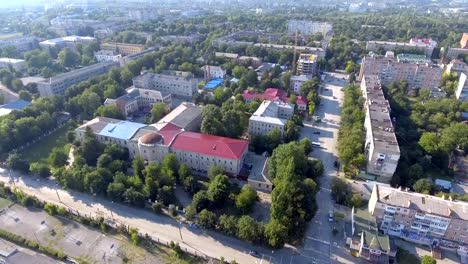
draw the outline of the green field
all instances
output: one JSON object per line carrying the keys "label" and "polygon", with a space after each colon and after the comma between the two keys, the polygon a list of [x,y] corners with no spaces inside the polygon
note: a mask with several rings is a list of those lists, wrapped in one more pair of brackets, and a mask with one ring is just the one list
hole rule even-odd
{"label": "green field", "polygon": [[49,155],[53,148],[58,147],[63,147],[68,144],[66,137],[66,133],[73,127],[68,124],[57,130],[53,133],[37,142],[26,148],[20,151],[24,158],[30,162],[46,162]]}
{"label": "green field", "polygon": [[3,34],[0,34],[0,39],[3,39],[13,37],[22,36],[23,34],[19,32],[15,33]]}
{"label": "green field", "polygon": [[8,200],[0,197],[0,211],[1,211],[6,208],[11,204],[11,201]]}

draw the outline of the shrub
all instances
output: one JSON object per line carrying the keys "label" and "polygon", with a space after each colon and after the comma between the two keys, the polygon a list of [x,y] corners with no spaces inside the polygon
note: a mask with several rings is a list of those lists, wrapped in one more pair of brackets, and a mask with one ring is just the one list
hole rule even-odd
{"label": "shrub", "polygon": [[53,216],[57,214],[57,206],[53,204],[49,203],[48,203],[44,205],[44,209],[48,214]]}
{"label": "shrub", "polygon": [[158,214],[162,212],[162,210],[163,204],[160,202],[155,202],[157,203],[153,203],[152,208],[153,212]]}

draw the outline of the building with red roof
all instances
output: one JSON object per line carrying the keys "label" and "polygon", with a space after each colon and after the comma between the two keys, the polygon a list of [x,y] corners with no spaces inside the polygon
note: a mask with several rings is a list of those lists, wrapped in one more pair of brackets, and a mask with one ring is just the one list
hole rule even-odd
{"label": "building with red roof", "polygon": [[[245,90],[242,95],[243,98],[245,102],[250,103],[251,101],[255,99],[273,101],[281,101],[287,103],[289,103],[289,99],[287,95],[286,91],[276,88],[268,88],[261,94],[251,90]],[[301,111],[305,111],[307,108],[308,102],[306,98],[302,96],[298,96],[297,95],[296,100],[297,109]]]}
{"label": "building with red roof", "polygon": [[[186,163],[191,169],[194,174],[205,175],[210,167],[214,165],[219,165],[224,167],[225,171],[228,175],[237,176],[241,170],[245,156],[248,150],[249,141],[205,134],[195,131],[196,126],[193,124],[193,120],[198,120],[200,110],[194,109],[198,106],[184,102],[180,107],[161,119],[158,123],[148,126],[131,122],[107,118],[98,117],[90,121],[79,127],[76,131],[78,138],[82,139],[87,126],[93,131],[97,139],[103,143],[116,143],[121,146],[129,149],[130,156],[133,158],[138,155],[148,162],[156,161],[161,162],[168,153],[174,153],[179,163]],[[181,111],[184,109],[192,109],[189,111]],[[112,133],[108,131],[112,127]]]}

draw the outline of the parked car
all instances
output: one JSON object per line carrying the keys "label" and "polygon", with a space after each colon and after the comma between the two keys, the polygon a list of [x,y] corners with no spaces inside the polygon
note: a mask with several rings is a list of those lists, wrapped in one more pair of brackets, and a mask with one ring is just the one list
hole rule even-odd
{"label": "parked car", "polygon": [[334,162],[334,167],[337,168],[338,168],[339,163],[338,162],[336,159]]}
{"label": "parked car", "polygon": [[254,257],[258,257],[256,258],[260,257],[259,253],[256,251],[251,251],[253,250],[249,251],[249,254]]}
{"label": "parked car", "polygon": [[333,222],[334,220],[333,213],[331,210],[328,215],[328,218],[329,222]]}
{"label": "parked car", "polygon": [[198,225],[194,223],[190,223],[189,226],[192,228],[197,229],[199,226]]}

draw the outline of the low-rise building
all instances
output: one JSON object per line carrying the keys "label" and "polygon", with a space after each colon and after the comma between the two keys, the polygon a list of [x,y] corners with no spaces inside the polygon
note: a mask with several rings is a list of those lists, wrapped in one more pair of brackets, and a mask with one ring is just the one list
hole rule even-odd
{"label": "low-rise building", "polygon": [[160,74],[153,73],[147,72],[134,78],[133,83],[134,87],[139,88],[159,91],[165,94],[170,94],[175,97],[190,98],[197,92],[198,88],[198,81],[196,78],[192,77],[191,73],[187,72],[171,71],[167,71]]}
{"label": "low-rise building", "polygon": [[424,54],[430,58],[432,55],[434,49],[437,45],[437,43],[431,39],[426,39],[412,38],[409,43],[400,42],[382,41],[366,41],[366,50],[375,52],[381,49],[385,51],[404,51],[409,52],[413,51],[424,52]]}
{"label": "low-rise building", "polygon": [[312,78],[311,76],[307,75],[292,75],[290,81],[290,88],[295,94],[299,94],[300,90],[300,89],[304,83],[311,80]]}
{"label": "low-rise building", "polygon": [[107,98],[103,105],[114,105],[119,108],[122,114],[126,117],[137,111],[141,111],[145,109],[149,112],[154,103],[164,103],[170,106],[171,102],[171,94],[163,94],[158,91],[142,89],[135,88],[131,88],[127,90],[127,94],[121,96],[115,99]]}
{"label": "low-rise building", "polygon": [[260,105],[258,109],[252,115],[249,120],[249,135],[265,135],[273,129],[277,128],[284,135],[284,128],[288,119],[292,118],[294,111],[294,106],[291,104],[282,102],[278,100],[274,101],[264,100]]}
{"label": "low-rise building", "polygon": [[0,106],[0,116],[8,115],[10,113],[15,110],[23,110],[23,109],[32,105],[32,103],[27,101],[21,100],[16,100],[18,101],[11,102]]}
{"label": "low-rise building", "polygon": [[364,128],[366,132],[365,149],[365,154],[367,161],[367,173],[376,176],[378,181],[389,183],[397,167],[400,156],[400,151],[396,137],[394,127],[390,115],[390,104],[385,98],[380,81],[378,76],[374,75],[365,75],[361,82],[361,88],[363,96],[366,99],[365,104],[365,110],[366,114],[365,119]]}
{"label": "low-rise building", "polygon": [[[450,61],[450,60],[459,58],[459,56],[468,56],[468,49],[458,48],[449,47],[446,52],[444,57],[444,61]],[[444,51],[444,48],[441,48],[441,53],[445,52]]]}
{"label": "low-rise building", "polygon": [[97,62],[101,62],[112,61],[118,62],[122,57],[122,55],[121,54],[117,54],[113,51],[109,50],[101,50],[94,53],[94,55]]}
{"label": "low-rise building", "polygon": [[246,63],[252,66],[253,67],[258,67],[262,64],[262,60],[261,59],[257,57],[247,56],[240,56],[237,58],[237,62],[240,63]]}
{"label": "low-rise building", "polygon": [[109,50],[114,52],[123,56],[131,55],[137,53],[142,52],[145,50],[145,46],[140,44],[116,43],[118,42],[105,42],[107,43],[102,43],[100,46],[101,50]]}
{"label": "low-rise building", "polygon": [[[280,101],[285,103],[289,103],[290,99],[287,95],[286,91],[280,89],[274,88],[268,88],[262,93],[257,93],[254,91],[249,90],[245,90],[242,95],[243,98],[245,102],[250,103],[251,101],[255,99],[273,101]],[[306,98],[302,96],[296,96],[296,101],[295,103],[297,107],[297,110],[301,111],[305,111],[307,108],[308,102]]]}
{"label": "low-rise building", "polygon": [[326,53],[325,49],[316,47],[303,46],[283,45],[276,44],[260,43],[255,43],[254,46],[263,48],[281,50],[295,50],[298,52],[316,55],[319,58],[324,58],[326,54]]}
{"label": "low-rise building", "polygon": [[73,36],[69,36],[58,38],[46,40],[39,43],[39,46],[46,49],[51,48],[55,48],[59,49],[68,48],[73,51],[75,51],[76,45],[76,44],[80,44],[87,45],[97,40],[93,37],[86,37],[71,35]]}
{"label": "low-rise building", "polygon": [[311,76],[315,74],[316,74],[317,68],[317,56],[312,54],[300,54],[297,63],[297,74],[300,75],[307,75]]}
{"label": "low-rise building", "polygon": [[26,61],[21,59],[5,58],[0,58],[0,68],[9,68],[10,64],[16,71],[22,71],[26,66]]}
{"label": "low-rise building", "polygon": [[463,49],[468,49],[468,33],[463,33],[462,38],[460,40],[460,47]]}
{"label": "low-rise building", "polygon": [[426,89],[431,90],[439,87],[443,72],[443,70],[439,65],[413,63],[409,62],[399,62],[388,52],[386,56],[381,56],[372,54],[364,57],[362,62],[358,80],[361,81],[364,75],[377,75],[379,78],[382,85],[388,85],[393,82],[406,81],[409,89]]}
{"label": "low-rise building", "polygon": [[215,57],[218,58],[225,58],[233,60],[237,60],[239,58],[239,54],[235,53],[229,53],[219,52],[215,52]]}
{"label": "low-rise building", "polygon": [[198,132],[200,131],[202,120],[202,108],[192,103],[183,102],[168,114],[158,121],[154,126],[159,129],[162,129],[166,124],[170,123],[179,127],[185,131]]}
{"label": "low-rise building", "polygon": [[87,129],[90,128],[100,142],[105,143],[114,143],[129,149],[129,153],[132,158],[138,155],[148,162],[156,161],[160,163],[167,154],[174,153],[179,163],[186,163],[194,174],[202,175],[206,175],[210,167],[214,165],[222,166],[227,174],[231,176],[237,176],[241,170],[248,147],[248,141],[228,138],[187,131],[171,122],[164,123],[160,122],[153,125],[147,125],[125,121],[101,117],[97,117],[76,129],[76,134],[78,139],[83,140]]}
{"label": "low-rise building", "polygon": [[224,70],[219,66],[206,65],[202,67],[201,67],[204,72],[205,80],[210,81],[208,80],[217,79],[224,79],[225,75],[226,75],[226,71]]}
{"label": "low-rise building", "polygon": [[455,90],[455,95],[458,100],[462,102],[467,102],[468,100],[468,76],[467,78],[468,73],[461,73],[458,81],[458,85],[456,91]]}
{"label": "low-rise building", "polygon": [[468,65],[464,62],[463,61],[458,59],[454,59],[448,64],[446,66],[445,72],[447,73],[451,73],[455,72],[459,74],[459,75],[462,73],[468,73]]}
{"label": "low-rise building", "polygon": [[303,35],[312,35],[316,33],[320,33],[324,36],[325,36],[331,33],[333,29],[332,24],[325,22],[314,21],[296,20],[289,20],[288,23],[288,32],[292,34],[296,33],[297,32]]}
{"label": "low-rise building", "polygon": [[415,243],[434,247],[438,246],[443,249],[447,249],[454,252],[468,245],[468,215],[467,213],[468,203],[459,201],[452,200],[451,197],[439,197],[407,191],[379,185],[374,185],[368,206],[368,210],[372,215],[376,217],[378,226],[380,231],[391,236],[395,236],[407,241]]}
{"label": "low-rise building", "polygon": [[44,97],[49,96],[59,95],[63,95],[66,89],[73,85],[87,80],[90,78],[98,76],[107,73],[110,69],[114,67],[118,67],[118,63],[112,61],[108,61],[92,65],[68,72],[60,74],[50,78],[48,78],[43,81],[37,82],[37,86],[40,96]]}

